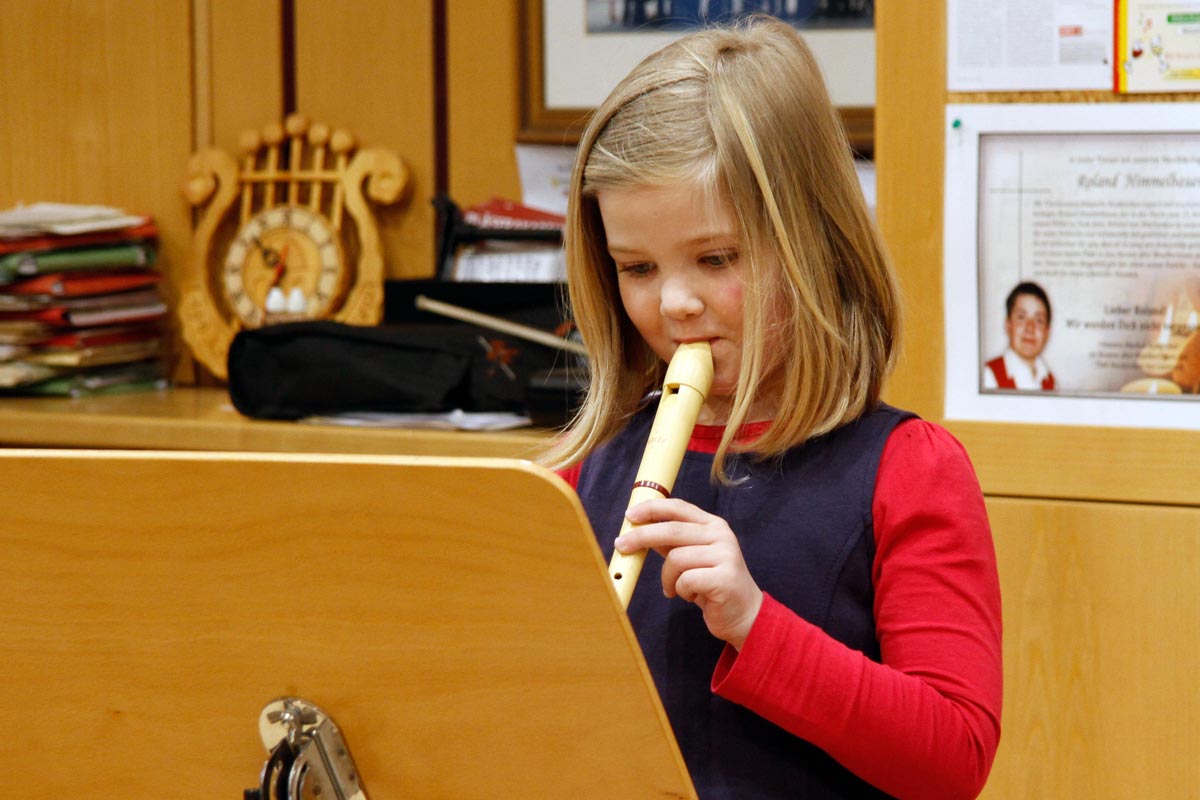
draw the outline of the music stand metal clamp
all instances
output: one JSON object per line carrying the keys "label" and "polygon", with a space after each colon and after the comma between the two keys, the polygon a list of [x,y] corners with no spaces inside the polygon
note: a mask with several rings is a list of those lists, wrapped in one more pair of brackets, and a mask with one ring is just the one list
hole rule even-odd
{"label": "music stand metal clamp", "polygon": [[245,790],[243,800],[367,800],[352,758],[341,732],[328,714],[313,703],[298,697],[281,697],[269,703],[260,714],[259,723],[260,736],[270,755],[261,773],[259,787]]}

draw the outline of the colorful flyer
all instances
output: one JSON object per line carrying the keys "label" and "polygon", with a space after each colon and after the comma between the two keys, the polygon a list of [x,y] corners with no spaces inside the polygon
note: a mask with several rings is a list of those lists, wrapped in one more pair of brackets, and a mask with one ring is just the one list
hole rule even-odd
{"label": "colorful flyer", "polygon": [[1113,62],[1114,90],[1119,93],[1186,92],[1200,91],[1200,0],[1181,1],[1147,0],[1115,0],[1115,57]]}

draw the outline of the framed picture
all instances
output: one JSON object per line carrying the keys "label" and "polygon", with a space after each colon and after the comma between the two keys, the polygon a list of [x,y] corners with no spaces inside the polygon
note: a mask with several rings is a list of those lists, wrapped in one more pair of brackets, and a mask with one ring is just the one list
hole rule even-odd
{"label": "framed picture", "polygon": [[1133,428],[1194,429],[1200,396],[1200,268],[1194,255],[1200,247],[1200,178],[1194,112],[1181,103],[948,105],[946,109],[945,232],[946,418],[967,420]]}
{"label": "framed picture", "polygon": [[[520,36],[521,126],[517,139],[523,143],[576,144],[592,110],[599,105],[619,80],[646,56],[682,35],[682,26],[641,23],[634,29],[620,26],[628,7],[637,6],[640,14],[650,14],[673,3],[619,2],[611,0],[520,0]],[[822,67],[832,98],[840,110],[853,148],[865,158],[873,155],[875,53],[870,0],[849,0],[833,5],[844,6],[848,27],[832,24],[800,28]],[[793,10],[806,5],[805,0],[780,0],[780,8]],[[724,4],[738,9],[746,3],[733,2]]]}

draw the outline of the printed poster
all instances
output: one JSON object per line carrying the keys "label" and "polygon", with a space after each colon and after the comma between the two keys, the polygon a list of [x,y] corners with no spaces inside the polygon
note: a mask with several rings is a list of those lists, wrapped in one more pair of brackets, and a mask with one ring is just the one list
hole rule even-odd
{"label": "printed poster", "polygon": [[1196,427],[1200,422],[1200,250],[1200,132],[1195,109],[1174,104],[948,106],[945,263],[948,418],[1144,427]]}
{"label": "printed poster", "polygon": [[1010,0],[1006,2],[991,0],[947,0],[947,88],[951,91],[985,91],[1111,89],[1113,81],[1114,14],[1112,0]]}

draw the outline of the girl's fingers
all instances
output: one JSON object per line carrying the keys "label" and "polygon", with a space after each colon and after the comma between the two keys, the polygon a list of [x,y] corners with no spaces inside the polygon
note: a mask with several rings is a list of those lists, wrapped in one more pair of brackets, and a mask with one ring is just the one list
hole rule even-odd
{"label": "girl's fingers", "polygon": [[627,517],[636,524],[616,540],[616,549],[625,554],[652,548],[662,556],[661,581],[664,594],[668,597],[678,597],[700,608],[709,631],[715,636],[741,648],[762,604],[762,593],[747,568],[735,535],[724,520],[683,501],[666,499],[647,501],[628,510]]}
{"label": "girl's fingers", "polygon": [[654,549],[662,554],[669,548],[701,543],[711,543],[721,533],[715,523],[724,524],[722,520],[685,501],[674,499],[658,499],[641,502],[626,511],[626,518],[635,526],[617,540],[616,547],[623,554],[645,549]]}
{"label": "girl's fingers", "polygon": [[[661,571],[661,580],[664,592],[667,597],[676,596],[680,577],[689,572],[714,566],[714,558],[716,554],[711,546],[685,546],[672,549],[665,556]],[[690,596],[683,599],[691,601]]]}
{"label": "girl's fingers", "polygon": [[653,549],[663,554],[673,548],[713,543],[714,538],[709,531],[693,523],[660,522],[638,525],[632,528],[616,540],[616,548],[624,553],[645,549]]}
{"label": "girl's fingers", "polygon": [[625,517],[635,524],[643,524],[660,521],[675,520],[685,522],[704,523],[710,519],[711,515],[691,503],[677,499],[666,498],[643,501],[626,510]]}
{"label": "girl's fingers", "polygon": [[683,572],[674,583],[673,593],[688,602],[695,603],[698,598],[707,598],[719,585],[718,570],[714,567],[705,567],[690,570]]}

